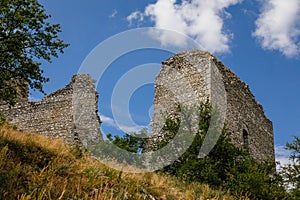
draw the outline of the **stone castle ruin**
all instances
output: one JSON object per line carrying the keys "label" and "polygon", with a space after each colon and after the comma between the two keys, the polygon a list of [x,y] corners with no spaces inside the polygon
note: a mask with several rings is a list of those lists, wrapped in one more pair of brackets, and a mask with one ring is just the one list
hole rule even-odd
{"label": "stone castle ruin", "polygon": [[272,123],[265,115],[262,107],[255,99],[248,86],[243,82],[239,78],[212,55],[204,51],[195,50],[176,54],[162,63],[162,68],[155,81],[154,104],[154,113],[152,121],[153,138],[146,145],[146,149],[149,148],[158,141],[162,141],[164,137],[164,133],[161,129],[163,125],[161,122],[169,115],[176,115],[178,105],[195,105],[208,99],[218,107],[220,111],[220,115],[224,114],[224,121],[228,130],[231,134],[232,140],[235,145],[248,149],[251,155],[258,160],[275,159],[274,152],[273,130]]}
{"label": "stone castle ruin", "polygon": [[[213,56],[207,52],[197,50],[176,54],[162,63],[162,68],[155,81],[154,108],[154,113],[152,121],[152,125],[153,135],[150,140],[149,146],[164,137],[164,133],[160,131],[164,120],[161,115],[161,113],[175,114],[178,103],[183,103],[191,105],[207,99],[216,100],[218,107],[223,109],[220,110],[224,117],[224,121],[229,132],[231,132],[234,144],[248,149],[251,155],[258,160],[269,159],[274,160],[274,147],[272,123],[265,115],[262,107],[255,99],[247,85],[243,82],[232,72]],[[39,102],[32,102],[24,101],[17,103],[13,108],[0,102],[0,111],[4,113],[9,121],[20,129],[29,132],[34,132],[43,134],[52,138],[62,138],[67,142],[71,144],[76,144],[97,143],[103,139],[100,130],[101,121],[98,115],[98,96],[92,79],[89,75],[83,74],[73,76],[72,80],[66,87],[55,92],[45,97]]]}
{"label": "stone castle ruin", "polygon": [[33,133],[39,133],[52,138],[61,138],[69,144],[77,144],[81,145],[89,142],[98,143],[102,138],[100,130],[100,119],[98,115],[98,98],[92,78],[89,75],[82,74],[73,76],[72,81],[64,88],[50,94],[38,102],[29,102],[27,97],[27,101],[22,100],[14,106],[12,107],[6,104],[0,105],[0,111],[4,113],[10,123],[16,125],[21,130]]}

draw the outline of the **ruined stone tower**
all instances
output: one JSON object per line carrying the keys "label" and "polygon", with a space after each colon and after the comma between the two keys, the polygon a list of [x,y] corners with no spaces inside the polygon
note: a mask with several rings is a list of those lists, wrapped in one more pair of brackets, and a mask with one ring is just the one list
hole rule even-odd
{"label": "ruined stone tower", "polygon": [[[252,156],[259,160],[263,160],[270,159],[274,161],[274,147],[272,123],[265,115],[262,106],[256,101],[247,84],[243,82],[231,71],[226,67],[215,57],[209,53],[203,51],[196,50],[192,51],[180,53],[173,56],[162,63],[162,68],[155,81],[154,108],[154,113],[152,121],[152,129],[153,133],[152,142],[154,143],[164,137],[163,135],[161,122],[164,122],[161,113],[175,114],[177,106],[183,102],[188,105],[209,99],[219,101],[219,106],[226,109],[222,111],[225,116],[225,123],[228,130],[231,134],[232,140],[235,145],[247,148]],[[147,146],[151,146],[151,139]]]}
{"label": "ruined stone tower", "polygon": [[100,130],[100,119],[98,115],[98,95],[95,89],[94,83],[90,75],[84,74],[77,75],[74,75],[70,83],[65,87],[46,96],[39,102],[18,101],[16,105],[12,107],[6,104],[0,106],[0,111],[3,112],[10,123],[16,125],[21,130],[32,133],[39,133],[52,138],[61,138],[69,144],[74,144],[85,145],[88,143],[98,143],[102,138]]}

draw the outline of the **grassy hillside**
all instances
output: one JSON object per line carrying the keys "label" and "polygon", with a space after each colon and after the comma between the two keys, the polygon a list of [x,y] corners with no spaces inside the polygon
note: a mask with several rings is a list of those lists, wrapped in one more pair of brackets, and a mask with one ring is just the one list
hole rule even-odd
{"label": "grassy hillside", "polygon": [[118,199],[218,199],[233,199],[228,192],[226,193],[210,189],[208,185],[196,183],[189,184],[172,177],[156,173],[131,174],[127,173],[123,173],[107,167],[100,162],[93,159],[86,153],[77,148],[72,148],[59,139],[50,139],[38,134],[29,134],[18,131],[8,124],[3,124],[0,128],[0,199],[20,199],[24,200],[35,199]]}

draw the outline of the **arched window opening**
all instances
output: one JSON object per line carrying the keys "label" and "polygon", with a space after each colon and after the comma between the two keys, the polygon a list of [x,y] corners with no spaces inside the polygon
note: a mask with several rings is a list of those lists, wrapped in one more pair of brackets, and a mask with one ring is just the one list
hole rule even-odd
{"label": "arched window opening", "polygon": [[248,132],[244,129],[243,130],[243,147],[246,149],[250,148],[249,147],[249,136]]}

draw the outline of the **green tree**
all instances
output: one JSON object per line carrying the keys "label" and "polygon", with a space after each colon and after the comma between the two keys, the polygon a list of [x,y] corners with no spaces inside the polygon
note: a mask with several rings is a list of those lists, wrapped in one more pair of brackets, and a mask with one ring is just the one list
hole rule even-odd
{"label": "green tree", "polygon": [[125,135],[121,137],[116,135],[116,136],[113,137],[112,134],[107,134],[107,136],[108,140],[114,144],[122,149],[129,151],[129,152],[138,153],[142,151],[143,146],[145,139],[149,133],[148,134],[147,129],[142,129],[139,133],[125,134]]}
{"label": "green tree", "polygon": [[[108,160],[113,160],[114,162],[118,162],[123,164],[126,163],[130,165],[134,165],[143,168],[143,160],[136,160],[136,157],[131,155],[134,153],[141,153],[144,141],[148,134],[147,129],[143,129],[138,132],[139,133],[126,134],[122,136],[107,134],[107,139],[109,140],[104,140],[100,142],[101,143],[95,145],[91,145],[89,148],[93,155],[101,159]],[[127,153],[129,152],[133,152],[131,153]]]}
{"label": "green tree", "polygon": [[293,199],[300,199],[300,137],[295,136],[293,142],[289,143],[286,144],[286,149],[291,151],[290,159],[291,163],[286,166],[282,167],[282,173],[287,186],[291,187],[290,192],[291,195]]}
{"label": "green tree", "polygon": [[[253,199],[282,199],[286,198],[286,192],[281,183],[282,179],[279,175],[275,173],[275,167],[274,163],[262,162],[257,161],[250,156],[248,151],[233,145],[231,141],[230,133],[224,128],[215,146],[205,158],[198,158],[199,151],[206,136],[210,124],[212,108],[209,102],[201,103],[196,108],[192,108],[198,115],[199,119],[198,130],[191,145],[181,157],[172,164],[164,168],[162,171],[175,176],[186,181],[192,182],[194,181],[208,184],[212,187],[219,188],[223,188],[225,191],[230,190],[233,194],[237,194],[237,197],[241,195],[246,195]],[[175,133],[179,132],[179,125],[182,119],[174,119],[168,118],[163,130]],[[165,145],[165,141],[162,141],[163,145]]]}
{"label": "green tree", "polygon": [[57,37],[61,29],[59,24],[52,24],[47,21],[51,16],[46,13],[44,7],[36,0],[0,0],[0,85],[0,94],[1,92],[0,101],[5,101],[14,104],[18,95],[25,96],[28,90],[28,84],[32,89],[36,89],[43,93],[43,88],[42,84],[49,80],[43,76],[43,72],[40,68],[40,60],[51,62],[52,57],[57,57],[59,53],[63,53],[63,49],[69,46]]}

